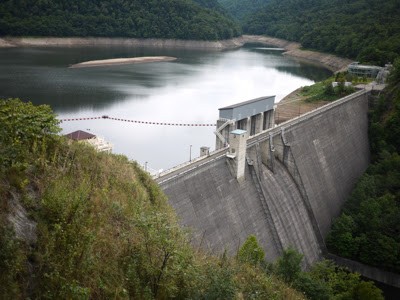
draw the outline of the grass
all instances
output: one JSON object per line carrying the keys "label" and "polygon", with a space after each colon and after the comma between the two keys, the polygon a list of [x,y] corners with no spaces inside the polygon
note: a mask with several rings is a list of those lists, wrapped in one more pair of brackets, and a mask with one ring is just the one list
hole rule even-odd
{"label": "grass", "polygon": [[[318,101],[334,101],[352,93],[355,92],[354,86],[360,83],[365,83],[367,84],[373,81],[373,79],[360,79],[355,77],[351,78],[352,76],[346,72],[344,73],[340,73],[333,77],[327,79],[327,80],[313,84],[314,85],[302,87],[301,92],[298,96],[300,96],[303,101],[310,103]],[[339,81],[339,85],[341,80],[344,82],[346,80],[351,82],[352,86],[348,87],[342,86],[344,87],[338,86],[330,90],[330,87],[334,81]]]}

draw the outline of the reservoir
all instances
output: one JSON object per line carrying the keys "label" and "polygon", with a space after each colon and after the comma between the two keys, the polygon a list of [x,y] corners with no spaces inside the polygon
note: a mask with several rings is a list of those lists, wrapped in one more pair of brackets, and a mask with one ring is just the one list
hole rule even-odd
{"label": "reservoir", "polygon": [[[150,48],[136,48],[119,46],[101,47],[42,47],[0,49],[0,98],[17,98],[37,104],[49,104],[60,119],[100,117],[106,115],[113,118],[126,119],[146,122],[184,124],[215,124],[219,113],[218,108],[259,97],[276,95],[276,103],[295,89],[323,80],[332,75],[331,71],[321,66],[297,61],[282,55],[283,50],[257,45],[246,45],[238,49],[221,51]],[[77,130],[83,130],[103,137],[114,145],[113,153],[125,155],[143,165],[147,162],[147,166],[157,170],[169,168],[199,156],[200,147],[207,146],[212,152],[215,147],[214,126],[176,126],[156,125],[100,119],[93,120],[62,122],[62,135]],[[92,67],[71,69],[71,65],[86,61],[119,58],[131,58],[143,56],[168,56],[178,58],[173,61],[126,65]]]}

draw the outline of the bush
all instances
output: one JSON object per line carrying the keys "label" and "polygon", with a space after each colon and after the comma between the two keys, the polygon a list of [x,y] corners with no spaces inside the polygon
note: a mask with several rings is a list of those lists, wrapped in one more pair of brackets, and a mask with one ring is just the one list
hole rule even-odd
{"label": "bush", "polygon": [[329,96],[331,96],[335,94],[335,92],[331,82],[328,82],[325,86],[325,91],[324,93]]}
{"label": "bush", "polygon": [[306,294],[308,299],[323,300],[328,300],[332,298],[332,294],[331,294],[328,286],[324,281],[320,280],[316,280],[312,278],[311,277],[308,273],[301,273],[295,281],[293,285],[297,290],[301,291]]}
{"label": "bush", "polygon": [[286,283],[292,283],[297,279],[301,272],[301,262],[304,256],[304,255],[297,250],[292,248],[292,246],[290,246],[284,250],[282,256],[278,258],[276,268],[278,276]]}
{"label": "bush", "polygon": [[246,242],[242,245],[238,252],[237,257],[238,260],[243,263],[249,263],[254,266],[258,266],[260,263],[264,263],[265,253],[265,252],[262,247],[261,248],[258,244],[257,238],[253,235],[252,235],[247,238]]}

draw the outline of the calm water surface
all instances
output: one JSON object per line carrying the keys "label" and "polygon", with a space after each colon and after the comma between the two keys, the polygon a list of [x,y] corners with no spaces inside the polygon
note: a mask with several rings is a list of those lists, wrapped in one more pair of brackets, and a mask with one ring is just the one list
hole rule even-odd
{"label": "calm water surface", "polygon": [[[49,104],[61,119],[68,118],[95,117],[105,115],[112,117],[144,121],[179,123],[214,123],[218,118],[218,108],[263,96],[276,95],[276,102],[298,87],[308,85],[329,77],[332,73],[323,67],[295,61],[283,56],[281,51],[255,45],[247,45],[239,49],[226,51],[208,51],[114,47],[30,48],[0,49],[0,98],[17,97],[25,101],[31,101],[35,104]],[[148,166],[154,169],[166,169],[189,160],[191,148],[191,157],[198,157],[201,145],[215,149],[214,127],[173,127],[128,123],[109,120],[91,120],[93,121],[64,122],[62,126],[64,134],[80,129],[102,136],[114,145],[114,153],[121,153],[143,164],[148,161]],[[178,60],[170,62],[72,69],[68,69],[69,65],[90,60],[159,55],[176,57]]]}

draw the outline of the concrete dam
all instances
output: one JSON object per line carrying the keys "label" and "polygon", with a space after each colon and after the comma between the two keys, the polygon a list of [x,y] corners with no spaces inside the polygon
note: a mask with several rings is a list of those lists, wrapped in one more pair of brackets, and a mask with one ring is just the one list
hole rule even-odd
{"label": "concrete dam", "polygon": [[[194,240],[198,245],[219,253],[225,249],[234,255],[249,235],[255,235],[266,253],[266,259],[273,261],[281,254],[283,249],[291,245],[305,254],[305,265],[311,264],[321,259],[326,253],[324,240],[329,229],[333,218],[338,217],[342,206],[354,187],[357,180],[368,166],[370,157],[368,135],[368,91],[362,90],[275,127],[271,125],[271,112],[267,98],[246,102],[245,105],[260,105],[264,111],[259,114],[254,110],[242,120],[233,122],[222,118],[218,123],[221,130],[217,134],[217,150],[183,167],[172,170],[161,176],[157,181],[179,216],[181,224],[194,229]],[[226,111],[234,112],[237,107],[226,107]]]}

